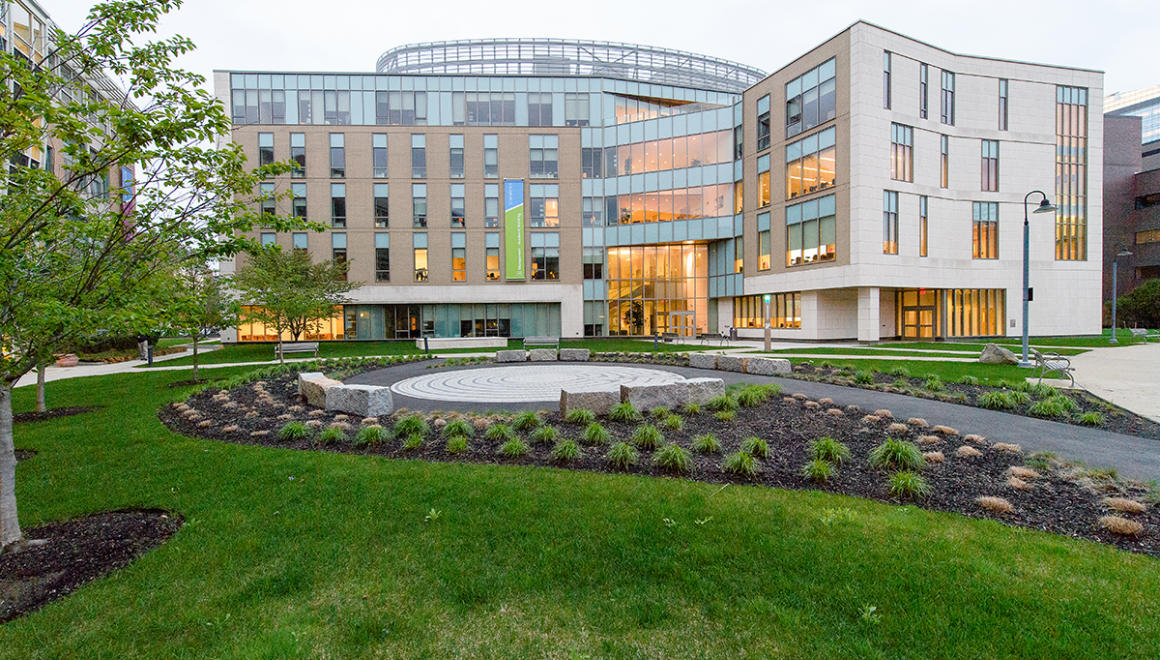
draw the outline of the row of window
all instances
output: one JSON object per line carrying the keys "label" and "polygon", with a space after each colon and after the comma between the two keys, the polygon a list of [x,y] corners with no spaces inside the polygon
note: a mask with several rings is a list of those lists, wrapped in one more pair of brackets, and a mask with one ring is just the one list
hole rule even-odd
{"label": "row of window", "polygon": [[[914,128],[893,122],[891,126],[890,174],[891,180],[914,182]],[[983,139],[981,143],[980,190],[984,192],[997,192],[999,188],[999,141]],[[949,187],[949,136],[940,134],[940,187],[945,188]]]}
{"label": "row of window", "polygon": [[[557,135],[530,135],[529,140],[529,177],[534,178],[558,178],[558,155],[559,143]],[[332,132],[329,136],[329,178],[348,178],[345,147],[345,134]],[[360,171],[372,173],[373,178],[388,178],[388,142],[386,134],[372,134],[371,167]],[[449,163],[448,178],[465,178],[465,143],[463,134],[449,135]],[[411,178],[427,178],[427,147],[425,134],[413,134],[411,138]],[[305,133],[290,133],[290,157],[296,167],[291,173],[291,178],[305,178],[307,174]],[[498,178],[498,135],[483,135],[484,178]],[[259,166],[275,163],[274,133],[258,133]]]}
{"label": "row of window", "polygon": [[[531,259],[531,280],[559,280],[559,234],[555,232],[538,232],[529,235],[529,252]],[[390,282],[390,233],[375,233],[374,238],[375,282]],[[429,255],[427,233],[412,234],[413,252],[413,282],[428,282]],[[467,280],[466,234],[461,232],[451,232],[451,267],[452,281],[458,282]],[[485,232],[485,277],[487,281],[500,281],[500,232]],[[331,233],[331,258],[339,262],[347,262],[348,254],[347,233]],[[295,231],[292,235],[292,249],[306,250],[308,246],[308,233]],[[261,245],[268,246],[276,244],[277,234],[270,232],[260,234]]]}
{"label": "row of window", "polygon": [[[997,202],[972,202],[972,259],[998,259],[998,232],[999,206]],[[895,191],[884,191],[883,204],[883,253],[888,254],[899,254],[899,193]],[[928,196],[919,196],[919,256],[928,257]]]}
{"label": "row of window", "polygon": [[730,205],[731,184],[719,184],[653,192],[583,198],[583,226],[597,226],[659,222],[700,218],[709,218],[733,215]]}
{"label": "row of window", "polygon": [[[943,70],[940,75],[940,122],[949,125],[955,125],[956,116],[955,73]],[[930,68],[928,64],[919,62],[919,73],[918,116],[926,120],[929,116],[929,86]],[[883,108],[893,110],[893,53],[884,50],[883,61]],[[998,109],[997,126],[1000,131],[1008,131],[1009,83],[1008,79],[999,79],[997,87]]]}
{"label": "row of window", "polygon": [[608,178],[643,173],[664,171],[729,162],[733,160],[733,137],[731,129],[700,134],[640,142],[602,148],[582,148],[582,178]]}
{"label": "row of window", "polygon": [[763,295],[739,296],[733,298],[733,326],[737,328],[763,328],[766,315],[766,304],[769,304],[768,313],[771,328],[790,329],[801,329],[801,292],[790,293],[771,294],[769,303],[765,303]]}

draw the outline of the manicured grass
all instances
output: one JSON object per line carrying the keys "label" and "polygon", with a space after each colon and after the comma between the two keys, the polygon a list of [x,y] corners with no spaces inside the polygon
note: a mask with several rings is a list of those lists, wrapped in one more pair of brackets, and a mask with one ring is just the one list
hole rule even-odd
{"label": "manicured grass", "polygon": [[[191,344],[189,338],[161,338],[158,342],[157,347],[164,348],[172,346],[185,345]],[[220,339],[214,338],[209,339],[203,339],[198,343],[203,346],[220,344]]]}
{"label": "manicured grass", "polygon": [[[190,378],[188,370],[50,382],[53,405],[108,405],[100,412],[16,427],[16,445],[40,452],[19,465],[17,486],[24,526],[122,507],[162,507],[185,516],[186,524],[177,536],[130,567],[0,628],[0,650],[12,658],[259,658],[342,657],[776,658],[1157,657],[1160,653],[1160,562],[1095,544],[957,516],[821,493],[703,484],[678,480],[489,465],[439,464],[225,444],[174,436],[157,421],[156,408],[189,392],[165,384]],[[17,412],[33,408],[34,388],[19,388],[15,395]],[[243,371],[226,368],[213,374],[222,377]]]}
{"label": "manicured grass", "polygon": [[[1118,344],[1110,344],[1111,329],[1105,328],[1100,336],[1033,336],[1029,338],[1029,343],[1035,347],[1062,347],[1093,348],[1123,346],[1128,345],[1131,337],[1130,330],[1122,328],[1117,330],[1117,335]],[[1014,345],[1021,345],[1021,337],[1003,337],[1002,338],[971,340],[963,343],[971,345],[981,345],[987,343],[998,343],[1005,346]],[[920,345],[937,347],[950,345],[942,342],[928,342]],[[882,346],[892,346],[903,345],[897,343],[883,343]],[[921,344],[916,342],[910,342],[916,345]]]}
{"label": "manicured grass", "polygon": [[752,353],[773,354],[798,354],[869,356],[927,357],[970,359],[977,357],[977,353],[936,352],[932,349],[927,351],[877,350],[873,348],[819,347],[817,348],[787,349],[774,350],[767,353],[763,351],[752,351]]}
{"label": "manicured grass", "polygon": [[836,366],[849,368],[853,371],[872,370],[888,373],[893,369],[903,366],[913,377],[920,377],[932,374],[947,382],[955,382],[968,374],[980,378],[980,384],[988,384],[987,381],[1008,380],[1021,380],[1031,377],[1034,370],[1021,368],[1011,365],[981,364],[977,362],[952,362],[909,360],[882,360],[870,358],[844,359],[809,359],[789,358],[793,364],[811,362],[816,365],[824,362]]}
{"label": "manicured grass", "polygon": [[[606,339],[604,340],[566,340],[561,342],[561,348],[586,348],[594,352],[653,352],[654,342],[650,339],[646,340],[628,339]],[[666,343],[659,341],[656,345],[659,352],[690,352],[708,350],[714,347],[695,344]]]}
{"label": "manicured grass", "polygon": [[[906,349],[923,349],[931,351],[969,351],[976,356],[980,353],[986,343],[995,343],[1011,350],[1017,354],[1021,353],[1021,341],[1010,341],[1006,339],[994,342],[896,342],[882,343],[875,346],[883,348]],[[1089,349],[1079,348],[1069,348],[1052,345],[1031,342],[1030,347],[1045,351],[1054,352],[1064,355],[1076,355],[1088,352]]]}

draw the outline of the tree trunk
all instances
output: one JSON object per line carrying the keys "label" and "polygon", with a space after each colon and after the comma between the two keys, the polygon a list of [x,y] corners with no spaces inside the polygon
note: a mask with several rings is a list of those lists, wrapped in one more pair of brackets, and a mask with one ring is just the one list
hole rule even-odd
{"label": "tree trunk", "polygon": [[196,383],[198,379],[198,342],[199,334],[195,333],[193,336],[193,379]]}
{"label": "tree trunk", "polygon": [[281,331],[279,330],[278,348],[278,352],[280,364],[284,364],[284,353],[282,350],[282,344]]}
{"label": "tree trunk", "polygon": [[16,461],[13,436],[13,418],[11,402],[12,385],[4,382],[0,387],[0,549],[22,540],[22,533],[19,526],[15,486]]}
{"label": "tree trunk", "polygon": [[37,368],[37,412],[47,412],[45,392],[46,365],[41,364]]}

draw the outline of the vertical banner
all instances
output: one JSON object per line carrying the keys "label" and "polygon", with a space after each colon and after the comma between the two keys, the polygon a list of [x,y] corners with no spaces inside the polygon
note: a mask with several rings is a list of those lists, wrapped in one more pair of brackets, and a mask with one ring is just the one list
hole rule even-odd
{"label": "vertical banner", "polygon": [[505,224],[505,275],[507,280],[525,280],[525,251],[524,226],[524,180],[504,180]]}

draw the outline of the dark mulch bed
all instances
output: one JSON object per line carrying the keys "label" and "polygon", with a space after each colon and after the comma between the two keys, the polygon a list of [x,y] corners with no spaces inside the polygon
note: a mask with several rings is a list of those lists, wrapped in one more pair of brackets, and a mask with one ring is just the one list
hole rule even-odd
{"label": "dark mulch bed", "polygon": [[165,388],[175,388],[186,387],[205,384],[205,383],[210,382],[206,379],[189,379],[174,382],[167,384]]}
{"label": "dark mulch bed", "polygon": [[85,584],[126,566],[150,550],[162,544],[175,534],[184,521],[179,517],[161,510],[133,510],[101,513],[24,530],[26,540],[48,540],[44,545],[32,545],[20,551],[0,554],[0,624],[34,611],[51,601],[63,597]]}
{"label": "dark mulch bed", "polygon": [[27,450],[15,449],[15,455],[17,462],[28,460],[35,456],[38,452],[35,450]]}
{"label": "dark mulch bed", "polygon": [[[690,449],[693,436],[711,432],[720,440],[725,454],[736,451],[748,435],[768,440],[770,456],[760,462],[760,475],[746,479],[722,471],[720,455],[694,455],[695,467],[686,478],[713,483],[755,484],[790,489],[813,489],[858,496],[893,503],[907,503],[889,496],[887,471],[869,466],[867,453],[889,436],[915,441],[924,452],[943,452],[945,462],[929,462],[922,473],[934,492],[918,502],[919,506],[1092,540],[1137,552],[1160,557],[1160,507],[1153,504],[1142,514],[1119,514],[1145,525],[1140,536],[1118,536],[1099,527],[1098,518],[1115,513],[1101,501],[1110,495],[1141,500],[1154,496],[1147,487],[1052,461],[1038,467],[1040,476],[1028,480],[1033,488],[1023,491],[1008,484],[1008,468],[1025,464],[1022,454],[990,446],[985,440],[972,440],[947,432],[935,433],[917,423],[908,423],[906,431],[888,429],[894,419],[865,420],[866,411],[842,408],[841,415],[829,413],[832,405],[777,395],[758,407],[739,409],[733,421],[721,421],[708,411],[684,418],[684,428],[676,432],[664,431],[665,439]],[[159,411],[159,418],[170,428],[185,435],[238,443],[424,460],[542,466],[551,464],[548,445],[533,445],[527,457],[511,462],[498,452],[501,443],[485,440],[482,429],[500,419],[453,413],[430,415],[429,419],[462,417],[475,422],[477,431],[465,454],[449,454],[442,439],[430,435],[420,449],[404,451],[400,437],[374,447],[355,446],[354,435],[362,421],[308,407],[297,399],[295,375],[279,375],[225,392],[211,388]],[[810,459],[808,441],[828,435],[848,445],[854,457],[827,483],[817,484],[801,476],[802,466]],[[319,448],[311,440],[280,442],[276,431],[289,420],[318,423],[323,428],[338,421],[352,425],[344,442]],[[603,447],[585,447],[585,455],[567,468],[611,473]],[[979,496],[1005,497],[1015,508],[1011,513],[996,516],[975,503]],[[579,438],[582,427],[564,422],[559,414],[543,412],[540,419],[556,427],[563,437]],[[641,450],[641,463],[629,471],[634,474],[662,476],[667,473],[651,465],[651,451]],[[637,425],[602,420],[616,441],[629,439]],[[982,456],[961,459],[955,452],[962,445],[974,446]],[[401,412],[381,421],[388,429]],[[962,429],[963,434],[986,430]]]}
{"label": "dark mulch bed", "polygon": [[[982,408],[980,397],[989,392],[1008,390],[1007,388],[984,385],[973,385],[943,381],[937,391],[928,390],[926,379],[919,377],[899,377],[887,373],[873,372],[873,383],[861,383],[854,379],[855,373],[849,368],[804,364],[794,365],[792,377],[846,386],[896,393]],[[1057,389],[1057,392],[1072,400],[1080,409],[1076,412],[1055,417],[1043,417],[1034,414],[1030,409],[1038,399],[1032,395],[1032,400],[1002,412],[1097,428],[1111,432],[1160,440],[1160,424],[1131,412],[1082,390]],[[1080,414],[1098,411],[1103,417],[1103,424],[1081,424]],[[902,379],[908,384],[902,387]]]}
{"label": "dark mulch bed", "polygon": [[40,422],[92,412],[99,410],[104,406],[87,407],[77,406],[71,407],[63,407],[50,409],[45,412],[29,412],[19,413],[14,415],[14,422],[19,423]]}

